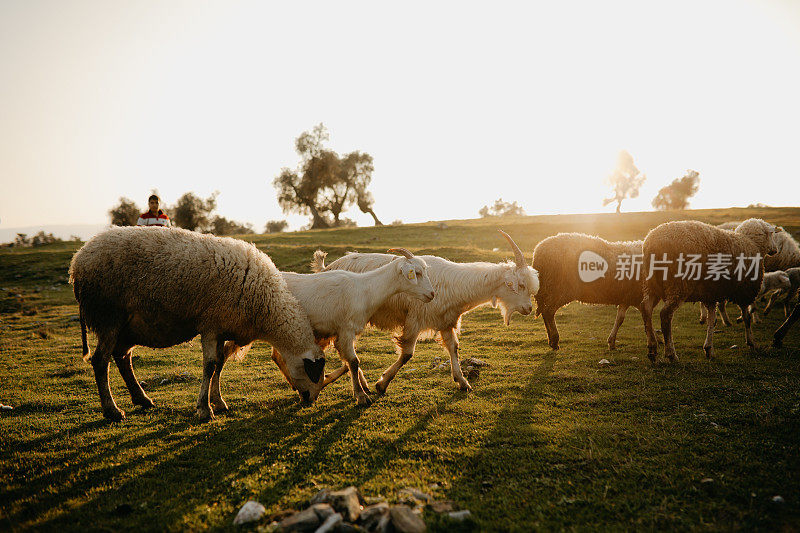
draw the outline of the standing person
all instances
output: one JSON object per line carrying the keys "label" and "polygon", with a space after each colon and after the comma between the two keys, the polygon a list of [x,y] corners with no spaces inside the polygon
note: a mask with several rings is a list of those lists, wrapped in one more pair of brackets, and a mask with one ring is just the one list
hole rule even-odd
{"label": "standing person", "polygon": [[160,208],[159,210],[160,198],[154,194],[148,198],[149,211],[141,214],[137,222],[137,226],[155,226],[170,227],[171,223],[169,218]]}

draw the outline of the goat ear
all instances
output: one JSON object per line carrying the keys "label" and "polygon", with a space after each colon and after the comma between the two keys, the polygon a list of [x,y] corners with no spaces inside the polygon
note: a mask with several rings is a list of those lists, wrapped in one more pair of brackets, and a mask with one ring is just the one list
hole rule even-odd
{"label": "goat ear", "polygon": [[326,361],[324,357],[316,360],[303,359],[304,369],[306,373],[313,383],[318,383],[324,371],[324,368]]}

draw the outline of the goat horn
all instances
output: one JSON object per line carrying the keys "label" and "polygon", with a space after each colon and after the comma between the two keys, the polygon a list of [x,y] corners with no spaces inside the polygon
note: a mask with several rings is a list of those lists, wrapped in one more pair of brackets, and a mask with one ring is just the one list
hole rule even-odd
{"label": "goat horn", "polygon": [[405,248],[392,248],[387,251],[390,253],[397,253],[402,255],[409,259],[411,259],[415,256]]}
{"label": "goat horn", "polygon": [[502,230],[498,230],[508,241],[515,255],[515,262],[518,268],[523,268],[527,266],[523,253],[513,240],[507,233]]}

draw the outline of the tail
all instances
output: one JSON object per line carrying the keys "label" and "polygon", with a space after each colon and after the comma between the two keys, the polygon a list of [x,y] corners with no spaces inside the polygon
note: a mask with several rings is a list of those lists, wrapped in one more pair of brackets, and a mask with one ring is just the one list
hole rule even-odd
{"label": "tail", "polygon": [[311,261],[310,265],[312,270],[315,273],[321,272],[326,270],[325,262],[324,261],[328,253],[321,250],[314,251],[312,263]]}
{"label": "tail", "polygon": [[79,314],[81,330],[82,350],[82,354],[84,362],[88,362],[91,354],[88,344],[86,326],[84,318],[82,312],[79,307]]}

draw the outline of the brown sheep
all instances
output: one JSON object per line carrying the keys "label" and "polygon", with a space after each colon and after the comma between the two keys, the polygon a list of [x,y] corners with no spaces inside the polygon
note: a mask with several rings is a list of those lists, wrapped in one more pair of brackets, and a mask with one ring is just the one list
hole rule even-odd
{"label": "brown sheep", "polygon": [[[542,240],[536,247],[533,256],[533,266],[539,273],[540,289],[535,297],[537,304],[536,316],[542,315],[547,332],[549,344],[552,349],[559,349],[559,335],[555,321],[555,313],[561,307],[573,301],[578,301],[588,304],[617,305],[617,316],[607,342],[610,349],[615,349],[616,337],[628,308],[633,307],[640,310],[643,297],[641,278],[630,269],[629,274],[617,279],[618,268],[623,268],[623,261],[630,261],[631,266],[636,259],[641,266],[642,241],[610,242],[599,237],[578,233],[560,233]],[[603,258],[608,266],[604,276],[589,282],[582,281],[579,272],[579,258],[584,251],[590,251]]]}
{"label": "brown sheep", "polygon": [[[752,335],[749,307],[760,291],[764,270],[762,261],[744,261],[753,258],[771,255],[777,252],[774,240],[775,227],[760,219],[748,219],[740,224],[733,232],[696,221],[678,221],[661,224],[649,232],[643,244],[645,283],[645,299],[642,306],[648,343],[648,356],[655,363],[657,355],[657,342],[652,326],[652,309],[660,300],[664,300],[664,307],[661,311],[661,329],[664,336],[666,358],[677,361],[672,334],[672,315],[683,302],[701,302],[708,311],[707,332],[704,348],[707,358],[713,357],[713,336],[717,303],[727,300],[740,306],[744,320],[746,342],[751,348],[755,347]],[[683,276],[679,270],[689,271],[683,260],[690,259],[707,268],[698,275]],[[727,258],[732,262],[724,267],[724,275],[714,273],[708,264],[724,264]],[[741,275],[738,270],[740,258],[744,268],[751,268]]]}

